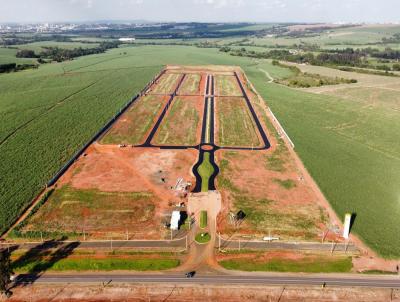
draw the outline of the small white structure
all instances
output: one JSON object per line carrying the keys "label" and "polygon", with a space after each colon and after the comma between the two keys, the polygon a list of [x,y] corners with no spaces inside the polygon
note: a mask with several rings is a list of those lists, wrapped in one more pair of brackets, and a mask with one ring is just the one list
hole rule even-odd
{"label": "small white structure", "polygon": [[352,214],[348,213],[346,213],[345,216],[344,226],[343,233],[343,237],[344,239],[348,239],[349,238],[350,226]]}
{"label": "small white structure", "polygon": [[135,38],[130,37],[126,37],[124,38],[119,38],[119,41],[122,42],[127,42],[131,43],[135,41]]}
{"label": "small white structure", "polygon": [[180,212],[178,211],[173,211],[172,213],[170,225],[170,229],[173,230],[178,230],[180,218]]}
{"label": "small white structure", "polygon": [[268,242],[272,241],[276,241],[280,239],[281,238],[277,237],[265,236],[264,238],[263,236],[263,241],[270,241]]}

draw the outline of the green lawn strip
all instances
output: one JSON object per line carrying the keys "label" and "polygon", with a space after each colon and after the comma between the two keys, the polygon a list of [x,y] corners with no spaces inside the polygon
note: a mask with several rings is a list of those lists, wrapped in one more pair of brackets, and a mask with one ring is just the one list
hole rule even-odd
{"label": "green lawn strip", "polygon": [[249,259],[239,259],[223,260],[218,263],[226,269],[234,270],[249,271],[262,271],[285,272],[323,273],[341,273],[350,272],[352,265],[352,261],[351,257],[344,257],[337,259],[331,259],[327,257],[314,257],[311,259],[294,260],[286,259],[273,259],[263,262],[255,260],[253,257]]}
{"label": "green lawn strip", "polygon": [[365,270],[367,271],[362,271],[363,274],[380,275],[396,275],[399,273],[391,271],[377,270]]}
{"label": "green lawn strip", "polygon": [[212,236],[208,233],[198,233],[195,237],[195,241],[199,243],[206,243],[210,241],[211,237]]}
{"label": "green lawn strip", "polygon": [[207,227],[207,211],[204,211],[204,210],[200,212],[200,228],[204,228],[203,229]]}
{"label": "green lawn strip", "polygon": [[202,179],[201,186],[201,191],[203,192],[207,192],[208,190],[208,188],[209,180],[214,171],[214,169],[210,161],[210,154],[209,152],[205,152],[202,164],[199,166],[198,171]]}
{"label": "green lawn strip", "polygon": [[32,272],[49,271],[102,271],[125,270],[148,271],[153,271],[170,269],[179,266],[181,260],[175,259],[119,259],[115,258],[99,259],[89,259],[91,258],[81,259],[65,258],[51,263],[51,259],[40,258],[38,259],[29,259],[24,262],[19,262],[17,267],[15,262],[12,263],[12,269],[19,273],[26,272],[34,273]]}

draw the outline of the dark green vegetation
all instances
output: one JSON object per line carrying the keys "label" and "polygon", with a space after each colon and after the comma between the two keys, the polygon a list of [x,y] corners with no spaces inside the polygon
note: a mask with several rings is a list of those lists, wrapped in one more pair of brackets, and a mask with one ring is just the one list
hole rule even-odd
{"label": "dark green vegetation", "polygon": [[273,61],[272,64],[291,69],[290,70],[294,73],[290,76],[285,78],[280,79],[276,79],[275,82],[281,84],[291,87],[303,88],[316,87],[327,85],[333,85],[344,84],[357,83],[357,80],[353,79],[348,79],[337,77],[324,76],[317,74],[309,73],[305,72],[303,73],[300,69],[295,66],[291,66],[280,63],[277,61]]}
{"label": "dark green vegetation", "polygon": [[[1,140],[8,136],[7,140],[0,144],[0,218],[1,230],[5,230],[57,169],[113,115],[129,97],[143,87],[148,80],[160,70],[162,64],[225,64],[241,66],[258,91],[268,103],[287,131],[296,145],[296,149],[308,169],[340,217],[347,212],[353,212],[357,214],[353,229],[367,244],[386,257],[400,257],[399,223],[397,218],[400,214],[398,185],[400,180],[399,118],[397,107],[381,106],[385,101],[376,102],[374,109],[351,97],[347,99],[336,96],[317,95],[267,83],[268,79],[262,70],[266,70],[274,78],[286,77],[290,71],[273,65],[268,61],[230,55],[215,49],[205,49],[183,46],[148,46],[142,47],[124,47],[125,55],[121,54],[121,49],[113,49],[104,54],[83,57],[70,62],[43,65],[37,70],[30,70],[13,74],[0,75],[0,134]],[[377,43],[382,40],[382,35],[359,30],[350,37],[357,35],[357,44],[370,40],[371,35],[375,35]],[[285,38],[277,41],[265,37],[257,42],[266,45],[282,44],[291,45],[295,43],[293,39]],[[330,39],[324,35],[322,41],[338,44],[339,37]],[[225,184],[229,186],[229,179],[224,179]],[[281,165],[271,161],[279,169]],[[246,43],[250,43],[255,39],[251,38]]]}
{"label": "dark green vegetation", "polygon": [[252,271],[263,271],[286,272],[320,273],[341,273],[350,272],[352,265],[351,257],[337,257],[333,258],[328,256],[323,256],[305,257],[301,259],[291,259],[275,258],[264,260],[260,256],[254,255],[251,257],[218,261],[220,265],[227,269],[233,270]]}
{"label": "dark green vegetation", "polygon": [[204,228],[207,227],[207,211],[201,211],[200,214],[200,228]]}
{"label": "dark green vegetation", "polygon": [[199,243],[206,243],[210,241],[211,237],[212,236],[208,233],[198,233],[195,237],[195,241]]}
{"label": "dark green vegetation", "polygon": [[100,141],[103,144],[133,144],[133,145],[142,143],[145,139],[145,135],[151,128],[158,114],[165,104],[163,97],[159,96],[148,95],[136,101],[114,125],[114,126],[110,128]]}
{"label": "dark green vegetation", "polygon": [[[82,146],[136,93],[161,69],[161,65],[144,65],[139,63],[140,59],[133,60],[136,67],[123,69],[115,73],[113,65],[106,65],[111,59],[115,65],[119,59],[127,59],[118,53],[113,56],[108,55],[87,57],[63,64],[54,64],[42,66],[39,70],[0,76],[0,120],[0,174],[2,180],[0,184],[0,230],[4,231],[15,219],[29,202],[65,162]],[[100,69],[96,67],[100,62],[104,65]]]}
{"label": "dark green vegetation", "polygon": [[213,173],[214,171],[214,169],[210,161],[210,153],[206,152],[205,151],[203,161],[200,166],[199,165],[198,171],[202,179],[201,191],[203,192],[207,192],[208,190],[209,179]]}

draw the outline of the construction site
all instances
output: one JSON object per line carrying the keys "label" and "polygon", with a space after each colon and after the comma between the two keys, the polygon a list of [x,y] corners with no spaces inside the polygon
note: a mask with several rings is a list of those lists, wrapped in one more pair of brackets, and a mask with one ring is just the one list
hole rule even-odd
{"label": "construction site", "polygon": [[[27,241],[56,239],[61,237],[80,241],[82,247],[96,241],[110,241],[114,248],[151,248],[183,251],[180,269],[218,269],[219,265],[227,268],[234,259],[255,258],[253,252],[264,253],[269,250],[279,251],[272,255],[256,254],[260,262],[268,258],[293,259],[304,257],[325,262],[328,256],[337,253],[331,260],[347,261],[348,256],[363,254],[349,235],[349,224],[344,227],[296,155],[293,144],[271,111],[257,93],[240,68],[228,66],[167,66],[146,88],[82,153],[42,195],[32,209],[8,234],[8,239],[22,243]],[[231,250],[247,250],[241,256],[230,254]],[[361,265],[353,270],[363,269]]]}

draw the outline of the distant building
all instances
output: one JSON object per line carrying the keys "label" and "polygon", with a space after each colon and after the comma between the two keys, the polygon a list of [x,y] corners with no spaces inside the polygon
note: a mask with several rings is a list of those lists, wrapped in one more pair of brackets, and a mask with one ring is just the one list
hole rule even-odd
{"label": "distant building", "polygon": [[178,211],[173,211],[172,213],[170,225],[170,229],[173,230],[178,230],[179,226],[180,216],[180,212]]}
{"label": "distant building", "polygon": [[123,42],[127,42],[130,43],[135,41],[135,38],[127,37],[125,38],[119,38],[119,41]]}

